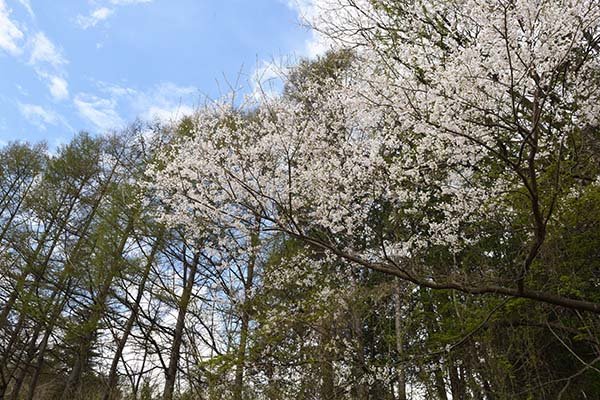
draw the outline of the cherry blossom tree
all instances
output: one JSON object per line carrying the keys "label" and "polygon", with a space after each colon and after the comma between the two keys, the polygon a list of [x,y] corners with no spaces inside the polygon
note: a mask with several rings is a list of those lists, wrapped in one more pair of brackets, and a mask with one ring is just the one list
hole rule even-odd
{"label": "cherry blossom tree", "polygon": [[192,135],[175,140],[170,150],[149,172],[165,203],[163,220],[193,232],[200,221],[251,235],[253,220],[264,223],[263,232],[284,232],[354,264],[392,275],[423,287],[519,297],[599,314],[600,304],[584,297],[562,295],[558,279],[543,263],[542,250],[566,200],[600,184],[597,155],[586,156],[585,147],[598,136],[600,62],[600,8],[595,0],[452,0],[387,1],[327,0],[316,3],[312,23],[348,61],[345,66],[300,82],[289,79],[284,97],[251,100],[235,110],[229,102],[211,104],[196,115]]}

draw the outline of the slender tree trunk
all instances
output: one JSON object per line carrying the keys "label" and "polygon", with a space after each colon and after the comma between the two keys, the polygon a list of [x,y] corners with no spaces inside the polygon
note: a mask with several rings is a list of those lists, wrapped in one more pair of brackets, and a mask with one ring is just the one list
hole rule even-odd
{"label": "slender tree trunk", "polygon": [[88,359],[91,348],[98,326],[100,320],[104,314],[111,286],[114,278],[117,274],[119,269],[122,265],[121,258],[134,224],[135,219],[134,215],[130,215],[119,243],[112,256],[111,265],[96,297],[89,313],[88,321],[89,327],[82,337],[74,364],[70,373],[64,389],[61,398],[65,400],[70,400],[79,386],[84,366]]}
{"label": "slender tree trunk", "polygon": [[27,400],[33,400],[35,392],[43,366],[49,339],[59,318],[60,314],[64,308],[72,293],[71,280],[69,279],[65,286],[65,292],[61,299],[58,290],[59,288],[54,292],[53,297],[58,297],[56,304],[53,308],[49,322],[44,333],[44,335],[40,343],[37,354],[37,358],[28,389],[28,393],[26,397]]}
{"label": "slender tree trunk", "polygon": [[179,302],[179,310],[173,340],[173,345],[170,352],[169,363],[165,376],[165,383],[163,395],[163,400],[172,400],[173,398],[181,347],[185,322],[185,318],[189,304],[199,262],[200,252],[197,252],[190,266],[185,259],[184,262],[185,267],[188,271],[187,278],[182,295]]}
{"label": "slender tree trunk", "polygon": [[[58,243],[60,231],[57,231],[51,241],[51,243],[45,258],[38,264],[36,261],[41,252],[44,242],[40,242],[34,253],[34,258],[31,259],[26,268],[30,271],[23,275],[23,280],[19,282],[11,297],[12,304],[6,306],[5,310],[7,310],[6,317],[19,296],[23,296],[27,293],[35,293],[36,288],[40,285],[51,257]],[[21,312],[18,322],[12,332],[10,341],[0,359],[1,369],[5,369],[13,347],[20,335],[21,331],[25,325],[26,320],[29,316]],[[28,289],[25,288],[25,279],[32,271],[35,278],[32,283],[32,287]],[[39,320],[36,324],[34,336],[39,335],[41,328]],[[4,384],[8,384],[16,371],[14,369]],[[20,367],[24,368],[26,364],[32,360],[22,360]],[[17,382],[19,391],[22,383]],[[40,269],[36,270],[37,265]]]}
{"label": "slender tree trunk", "polygon": [[452,400],[466,400],[465,382],[459,367],[455,365],[454,361],[449,361],[449,372],[450,384],[452,396]]}
{"label": "slender tree trunk", "polygon": [[11,334],[7,343],[1,354],[0,369],[0,375],[1,379],[0,384],[0,399],[3,399],[9,384],[13,378],[15,370],[9,370],[8,365],[9,365],[8,361],[13,347],[19,336],[18,334],[22,328],[24,323],[25,319],[23,315],[21,315],[14,329]]}
{"label": "slender tree trunk", "polygon": [[26,400],[33,400],[35,392],[43,366],[44,362],[45,352],[46,352],[49,338],[52,331],[52,327],[48,327],[43,337],[39,347],[37,361],[35,365],[29,385]]}
{"label": "slender tree trunk", "polygon": [[[396,279],[394,290],[395,316],[395,327],[396,349],[399,359],[402,360],[404,356],[404,348],[403,337],[404,333],[402,321],[402,303],[403,293],[400,280]],[[406,400],[406,376],[404,368],[405,363],[401,362],[397,368],[398,392],[398,400]]]}
{"label": "slender tree trunk", "polygon": [[250,313],[247,302],[251,299],[254,277],[254,273],[256,265],[258,247],[259,243],[260,227],[260,220],[256,220],[257,229],[251,234],[250,245],[251,246],[246,273],[246,279],[244,283],[244,303],[242,306],[242,312],[240,334],[240,340],[237,357],[237,362],[235,374],[234,393],[233,400],[242,400],[243,396],[243,382],[245,363],[245,358],[249,331]]}
{"label": "slender tree trunk", "polygon": [[24,192],[19,199],[15,208],[11,212],[8,220],[4,224],[1,232],[0,233],[0,244],[4,240],[5,236],[10,228],[14,219],[17,215],[28,193],[32,186],[34,181],[31,180]]}
{"label": "slender tree trunk", "polygon": [[351,310],[351,321],[354,340],[356,341],[356,357],[353,369],[353,374],[355,382],[353,385],[353,389],[356,400],[368,400],[369,396],[369,389],[364,382],[365,366],[365,358],[364,351],[365,353],[364,337],[362,316],[355,310]]}
{"label": "slender tree trunk", "polygon": [[322,400],[331,400],[335,399],[335,379],[331,352],[328,348],[331,344],[331,328],[328,323],[334,319],[330,318],[329,320],[324,321],[323,327],[323,331],[320,342],[321,351],[320,374],[322,378],[320,391]]}
{"label": "slender tree trunk", "polygon": [[135,300],[132,306],[131,313],[127,321],[124,329],[123,336],[119,339],[111,365],[108,377],[108,382],[106,390],[103,396],[103,400],[111,400],[113,397],[114,390],[117,384],[117,368],[124,349],[135,322],[138,317],[141,302],[145,288],[146,282],[148,278],[157,253],[162,241],[161,237],[159,236],[153,246],[150,254],[147,260],[137,292]]}
{"label": "slender tree trunk", "polygon": [[[44,362],[45,353],[47,348],[49,338],[52,333],[61,313],[72,294],[73,289],[71,285],[72,279],[72,274],[75,264],[80,260],[83,255],[81,252],[86,236],[103,197],[105,193],[104,188],[100,195],[94,204],[92,209],[85,222],[81,231],[80,237],[74,247],[72,252],[65,262],[65,264],[58,279],[58,283],[50,299],[50,308],[47,314],[51,314],[49,321],[39,348],[37,360],[28,389],[27,399],[32,400],[34,395]],[[64,293],[61,297],[61,289]],[[52,306],[56,300],[56,305]]]}
{"label": "slender tree trunk", "polygon": [[[19,296],[23,294],[26,281],[30,274],[35,271],[37,265],[38,258],[46,245],[46,240],[51,233],[58,220],[61,208],[60,207],[52,213],[52,218],[48,221],[48,226],[42,234],[32,255],[27,258],[26,264],[20,274],[16,281],[16,287],[5,304],[0,312],[0,330],[3,330],[8,319],[8,316]],[[73,211],[83,189],[87,181],[84,181],[78,188],[76,193],[69,204],[64,217],[64,221],[67,221]],[[51,240],[51,244],[50,249],[46,257],[46,264],[49,259],[56,245],[62,232],[59,228],[54,234]],[[42,278],[42,274],[40,270],[36,275],[36,283]],[[63,202],[67,200],[66,192],[61,198],[61,207]],[[40,267],[45,268],[45,264]]]}
{"label": "slender tree trunk", "polygon": [[[430,294],[423,290],[422,293],[423,294],[422,299],[424,309],[427,314],[425,318],[427,329],[430,334],[438,333],[439,329],[438,322],[435,317],[435,312]],[[442,362],[441,357],[437,362],[438,365],[433,366],[433,384],[438,397],[441,400],[448,400]]]}
{"label": "slender tree trunk", "polygon": [[435,389],[438,395],[440,400],[448,400],[444,378],[444,375],[442,370],[440,366],[436,366],[434,372],[434,381]]}
{"label": "slender tree trunk", "polygon": [[35,329],[28,345],[27,350],[25,353],[25,359],[20,361],[19,371],[16,376],[14,382],[11,393],[6,397],[9,400],[18,400],[21,389],[27,373],[30,369],[31,363],[35,356],[37,349],[37,342],[41,329],[41,324],[38,324]]}
{"label": "slender tree trunk", "polygon": [[240,335],[240,342],[239,344],[236,364],[234,388],[234,393],[233,400],[242,400],[243,396],[243,382],[244,372],[245,354],[247,345],[247,341],[249,325],[249,317],[247,311],[243,311],[241,320]]}

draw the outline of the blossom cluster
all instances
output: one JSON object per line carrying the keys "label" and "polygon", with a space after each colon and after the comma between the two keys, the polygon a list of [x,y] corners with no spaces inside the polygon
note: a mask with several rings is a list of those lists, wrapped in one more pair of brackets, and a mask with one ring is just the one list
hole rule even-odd
{"label": "blossom cluster", "polygon": [[328,36],[336,49],[352,48],[352,61],[335,75],[324,72],[316,79],[308,74],[300,88],[291,88],[286,95],[258,100],[251,98],[240,110],[221,103],[206,107],[195,116],[192,135],[175,142],[161,164],[150,172],[166,204],[164,219],[173,224],[184,225],[193,231],[201,222],[245,233],[257,218],[270,230],[303,236],[316,231],[324,233],[328,246],[351,251],[367,258],[407,257],[437,245],[457,252],[480,239],[472,227],[488,219],[502,220],[514,210],[507,194],[522,189],[544,172],[533,168],[557,160],[564,140],[588,126],[595,126],[600,112],[598,39],[600,8],[595,0],[419,0],[411,8],[395,1],[322,0],[313,18],[316,30]]}

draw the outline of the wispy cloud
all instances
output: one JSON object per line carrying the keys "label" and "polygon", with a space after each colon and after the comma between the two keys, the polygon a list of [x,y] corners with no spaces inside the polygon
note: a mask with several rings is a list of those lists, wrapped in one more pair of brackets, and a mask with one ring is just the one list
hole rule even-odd
{"label": "wispy cloud", "polygon": [[146,90],[138,90],[118,85],[102,82],[97,82],[98,88],[115,102],[118,102],[123,108],[128,110],[139,118],[150,121],[157,120],[168,122],[174,122],[194,112],[199,98],[199,90],[191,86],[181,86],[168,82],[162,83]]}
{"label": "wispy cloud", "polygon": [[57,68],[67,63],[67,61],[63,55],[61,50],[57,48],[43,32],[38,32],[30,39],[31,53],[29,61],[30,65],[48,64],[56,68]]}
{"label": "wispy cloud", "polygon": [[96,82],[98,89],[102,92],[110,95],[115,98],[127,96],[134,96],[138,93],[135,89],[122,86],[121,85],[104,82]]}
{"label": "wispy cloud", "polygon": [[55,125],[59,122],[59,118],[57,114],[50,110],[46,109],[39,105],[29,104],[23,104],[19,103],[19,109],[22,115],[26,118],[31,122],[45,129],[45,125],[49,124],[51,125]]}
{"label": "wispy cloud", "polygon": [[29,47],[31,51],[28,64],[33,67],[40,78],[46,81],[51,96],[56,100],[64,100],[69,97],[68,82],[66,81],[64,67],[68,62],[60,49],[42,32],[37,32],[29,41]]}
{"label": "wispy cloud", "polygon": [[131,100],[133,108],[140,118],[147,120],[159,120],[167,122],[174,122],[185,116],[193,113],[195,109],[194,103],[198,101],[199,92],[197,88],[189,86],[181,86],[171,83],[163,83],[148,91],[140,93]]}
{"label": "wispy cloud", "polygon": [[78,15],[75,20],[78,26],[84,29],[95,27],[99,23],[106,20],[110,17],[115,14],[117,8],[121,6],[140,4],[146,3],[150,3],[154,0],[109,0],[105,2],[106,6],[99,7],[90,12],[89,15]]}
{"label": "wispy cloud", "polygon": [[57,125],[61,124],[72,130],[72,129],[62,116],[54,111],[35,104],[26,104],[18,103],[19,109],[21,113],[28,121],[42,130],[45,130],[48,125]]}
{"label": "wispy cloud", "polygon": [[[46,82],[51,95],[56,100],[63,100],[69,97],[68,84],[64,77],[66,74],[63,67],[68,63],[61,50],[41,31],[34,34],[27,39],[26,46],[22,46],[20,42],[24,39],[25,35],[19,27],[10,17],[10,11],[6,6],[5,0],[0,0],[0,49],[14,56],[18,56],[22,54],[24,49],[29,52],[29,59],[27,64],[33,68],[39,77]],[[29,0],[17,0],[33,18],[34,14]]]}
{"label": "wispy cloud", "polygon": [[6,6],[4,0],[0,0],[0,49],[12,55],[17,55],[21,54],[22,50],[19,44],[23,37],[23,33],[15,23],[10,18],[10,11]]}
{"label": "wispy cloud", "polygon": [[152,106],[139,116],[142,120],[151,121],[156,121],[169,122],[174,123],[181,120],[183,117],[193,115],[196,109],[195,107],[189,105],[183,104],[174,104],[167,106]]}
{"label": "wispy cloud", "polygon": [[[159,120],[165,122],[175,122],[195,111],[199,92],[197,88],[189,86],[181,86],[171,83],[163,83],[145,90],[139,90],[121,85],[103,82],[96,82],[98,94],[84,93],[78,93],[74,98],[73,102],[80,116],[91,124],[90,128],[103,132],[123,128],[127,119],[131,120],[135,117],[148,121]],[[126,114],[126,119],[121,116]]]}
{"label": "wispy cloud", "polygon": [[106,7],[102,7],[93,11],[87,16],[79,15],[76,19],[77,24],[83,29],[87,29],[96,26],[100,22],[105,20],[114,14],[114,10]]}
{"label": "wispy cloud", "polygon": [[19,3],[25,8],[29,15],[33,18],[35,17],[30,1],[31,0],[18,0]]}
{"label": "wispy cloud", "polygon": [[103,131],[119,128],[123,126],[124,122],[117,112],[117,101],[113,99],[109,99],[101,98],[97,96],[88,94],[80,93],[74,98],[74,104],[80,116],[92,124],[94,128]]}
{"label": "wispy cloud", "polygon": [[58,76],[50,76],[48,86],[50,92],[52,96],[55,100],[66,100],[69,96],[68,84],[66,80]]}

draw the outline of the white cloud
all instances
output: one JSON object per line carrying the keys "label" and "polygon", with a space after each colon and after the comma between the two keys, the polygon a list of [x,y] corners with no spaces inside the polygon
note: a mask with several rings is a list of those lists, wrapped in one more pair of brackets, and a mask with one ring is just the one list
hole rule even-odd
{"label": "white cloud", "polygon": [[146,90],[139,90],[121,85],[103,82],[95,82],[101,93],[101,97],[85,94],[79,94],[74,98],[74,103],[81,116],[92,123],[98,130],[108,130],[122,127],[126,124],[117,111],[120,110],[127,115],[128,121],[136,117],[146,121],[153,121],[158,120],[166,122],[175,122],[186,116],[194,113],[200,96],[197,88],[190,86],[181,86],[168,82],[159,84]]}
{"label": "white cloud", "polygon": [[66,80],[60,77],[56,76],[52,76],[49,78],[49,82],[48,86],[51,94],[54,99],[59,100],[64,100],[69,97],[68,84]]}
{"label": "white cloud", "polygon": [[312,0],[280,0],[285,2],[287,6],[297,12],[302,19],[306,21],[312,19],[315,15],[317,11],[317,6],[316,1]]}
{"label": "white cloud", "polygon": [[43,32],[38,32],[30,41],[31,49],[32,47],[29,63],[33,65],[37,65],[42,63],[46,63],[56,68],[67,63],[67,61],[62,54],[62,53],[47,37]]}
{"label": "white cloud", "polygon": [[104,2],[112,7],[100,7],[94,10],[87,16],[82,15],[78,15],[75,21],[82,29],[86,29],[94,27],[99,23],[106,20],[110,17],[115,13],[115,8],[121,6],[138,4],[149,3],[154,0],[108,0]]}
{"label": "white cloud", "polygon": [[40,68],[36,68],[36,72],[39,78],[45,81],[47,85],[49,91],[53,99],[58,101],[65,100],[69,98],[69,94],[68,83],[61,73],[51,73],[47,72]]}
{"label": "white cloud", "polygon": [[137,94],[136,90],[131,88],[120,86],[120,85],[103,82],[96,82],[99,89],[103,92],[109,94],[113,97],[133,96]]}
{"label": "white cloud", "polygon": [[124,123],[116,110],[117,106],[117,101],[114,99],[105,99],[92,95],[80,93],[74,98],[74,104],[78,111],[81,117],[93,124],[96,129],[103,131],[114,129],[122,127]]}
{"label": "white cloud", "polygon": [[152,90],[154,96],[160,99],[171,99],[182,100],[182,98],[197,95],[198,89],[192,86],[179,86],[173,83],[169,82],[165,82],[158,85]]}
{"label": "white cloud", "polygon": [[55,112],[51,110],[46,109],[41,106],[32,104],[23,104],[19,103],[19,109],[22,115],[31,123],[39,127],[40,129],[45,130],[47,125],[55,125],[59,124],[62,120],[60,116]]}
{"label": "white cloud", "polygon": [[40,78],[46,81],[49,90],[52,97],[56,100],[64,100],[69,97],[68,84],[65,78],[66,74],[64,70],[64,65],[68,63],[61,50],[42,32],[37,32],[29,41],[29,45],[31,52],[29,59],[29,64],[33,67]]}
{"label": "white cloud", "polygon": [[18,0],[19,3],[25,8],[29,15],[33,18],[35,17],[35,15],[31,6],[30,0]]}
{"label": "white cloud", "polygon": [[[312,26],[319,17],[320,13],[324,10],[332,7],[330,0],[280,0],[297,13],[299,18],[302,23],[308,26]],[[310,37],[305,41],[303,49],[299,49],[301,54],[310,58],[315,58],[323,54],[332,47],[328,39],[318,32],[311,29],[310,32]]]}
{"label": "white cloud", "polygon": [[104,93],[109,96],[115,104],[118,102],[122,109],[128,109],[133,114],[141,119],[150,121],[157,120],[168,122],[174,122],[187,115],[193,114],[197,102],[199,97],[199,92],[197,88],[190,86],[180,86],[169,82],[160,84],[147,90],[143,91],[114,84],[102,82],[97,82],[98,88]]}
{"label": "white cloud", "polygon": [[131,105],[139,117],[145,120],[161,120],[167,122],[174,122],[179,120],[184,116],[193,114],[195,108],[193,104],[197,102],[199,92],[197,88],[189,86],[179,86],[173,83],[168,82],[156,86],[150,90],[145,92],[139,93],[131,99]]}
{"label": "white cloud", "polygon": [[85,29],[96,26],[100,22],[105,20],[114,14],[114,10],[106,7],[102,7],[93,11],[89,16],[85,16],[79,15],[76,20],[77,24],[82,28]]}
{"label": "white cloud", "polygon": [[12,55],[19,55],[22,51],[22,50],[18,43],[23,37],[23,33],[10,18],[10,12],[7,8],[4,0],[0,0],[0,50],[3,50]]}
{"label": "white cloud", "polygon": [[188,105],[181,104],[176,106],[168,107],[152,106],[139,116],[143,120],[152,121],[159,120],[165,122],[175,122],[180,120],[184,117],[194,114],[195,108]]}
{"label": "white cloud", "polygon": [[331,48],[331,44],[324,38],[319,34],[313,31],[312,30],[311,37],[305,43],[305,47],[304,51],[306,55],[310,58],[315,58],[326,53]]}

